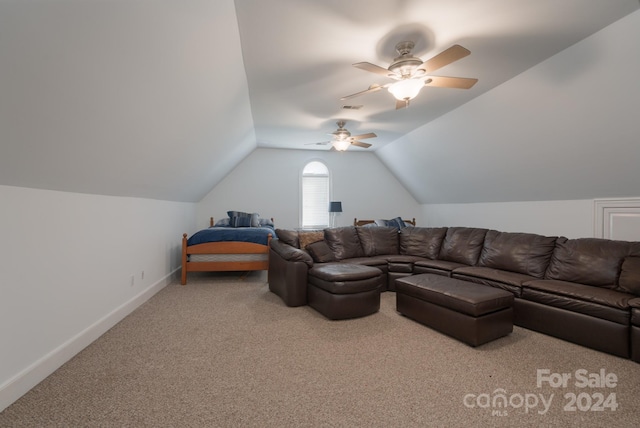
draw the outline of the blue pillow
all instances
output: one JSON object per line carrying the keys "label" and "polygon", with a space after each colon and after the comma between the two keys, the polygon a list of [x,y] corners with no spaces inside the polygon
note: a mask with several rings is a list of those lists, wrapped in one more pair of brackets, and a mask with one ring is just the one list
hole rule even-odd
{"label": "blue pillow", "polygon": [[403,221],[401,217],[397,217],[389,221],[392,223],[388,225],[392,226],[396,226],[399,229],[405,228],[406,226],[405,222]]}
{"label": "blue pillow", "polygon": [[217,221],[214,226],[217,227],[228,227],[230,224],[230,218],[222,218],[222,219]]}
{"label": "blue pillow", "polygon": [[227,211],[228,216],[229,218],[236,217],[251,217],[251,214],[249,213],[238,211]]}
{"label": "blue pillow", "polygon": [[252,213],[250,216],[250,223],[251,227],[258,227],[260,226],[259,219],[259,214],[257,213]]}
{"label": "blue pillow", "polygon": [[405,227],[406,227],[406,225],[404,221],[403,221],[401,217],[396,217],[396,218],[389,220],[379,219],[375,220],[375,224],[379,226],[396,227],[397,229],[401,229]]}
{"label": "blue pillow", "polygon": [[259,225],[263,227],[265,226],[269,227],[273,227],[274,225],[273,221],[271,219],[263,218],[259,218]]}
{"label": "blue pillow", "polygon": [[238,227],[251,227],[251,217],[237,216],[235,216],[230,218],[230,222],[229,226],[237,228]]}

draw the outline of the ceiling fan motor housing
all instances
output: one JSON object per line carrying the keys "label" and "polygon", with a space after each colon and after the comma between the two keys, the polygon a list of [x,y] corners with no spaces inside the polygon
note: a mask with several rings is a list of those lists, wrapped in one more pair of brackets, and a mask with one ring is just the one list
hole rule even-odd
{"label": "ceiling fan motor housing", "polygon": [[408,41],[401,42],[396,45],[396,51],[398,52],[399,56],[395,58],[392,64],[387,68],[391,72],[402,77],[410,77],[413,73],[423,62],[420,58],[411,55],[411,51],[415,45],[414,42]]}
{"label": "ceiling fan motor housing", "polygon": [[346,123],[345,121],[339,121],[337,122],[338,128],[333,134],[337,139],[342,140],[349,138],[352,134],[346,129],[344,127]]}

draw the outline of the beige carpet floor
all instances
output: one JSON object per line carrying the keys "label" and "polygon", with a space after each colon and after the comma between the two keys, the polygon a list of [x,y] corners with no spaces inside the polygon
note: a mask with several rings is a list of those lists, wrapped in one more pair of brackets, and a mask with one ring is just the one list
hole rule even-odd
{"label": "beige carpet floor", "polygon": [[[241,281],[238,274],[190,274],[188,285],[171,284],[0,414],[1,427],[429,427],[530,426],[637,427],[640,420],[640,364],[588,349],[515,326],[513,334],[475,349],[399,315],[395,309],[395,293],[383,293],[380,313],[353,320],[329,321],[309,307],[290,308],[267,289],[265,272],[254,272]],[[564,386],[537,385],[537,370],[547,370],[554,378],[565,372],[571,377]],[[597,387],[600,370],[616,376],[615,386]],[[579,370],[585,370],[593,384],[581,388]],[[506,406],[498,399],[506,396]]]}

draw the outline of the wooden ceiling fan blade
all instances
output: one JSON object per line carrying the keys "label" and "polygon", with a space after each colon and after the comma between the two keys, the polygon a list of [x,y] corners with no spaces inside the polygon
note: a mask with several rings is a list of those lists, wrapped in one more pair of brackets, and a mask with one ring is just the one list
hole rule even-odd
{"label": "wooden ceiling fan blade", "polygon": [[365,133],[367,134],[363,134],[350,137],[355,140],[361,139],[374,138],[378,136],[374,133]]}
{"label": "wooden ceiling fan blade", "polygon": [[472,78],[451,77],[441,76],[429,76],[429,78],[425,80],[425,85],[428,86],[449,88],[468,89],[475,85],[478,79]]}
{"label": "wooden ceiling fan blade", "polygon": [[432,72],[447,65],[460,59],[470,54],[469,50],[459,45],[453,45],[453,46],[440,53],[426,61],[418,68],[423,69],[428,73]]}
{"label": "wooden ceiling fan blade", "polygon": [[352,141],[351,143],[352,145],[364,148],[368,148],[372,146],[372,144],[360,142],[361,141]]}
{"label": "wooden ceiling fan blade", "polygon": [[326,145],[331,143],[330,141],[327,141],[323,142],[319,142],[309,143],[305,143],[305,145]]}
{"label": "wooden ceiling fan blade", "polygon": [[387,69],[368,62],[360,62],[353,64],[353,66],[362,70],[370,72],[381,75],[386,77],[395,78],[399,77],[394,73]]}
{"label": "wooden ceiling fan blade", "polygon": [[368,93],[377,91],[382,89],[386,87],[386,85],[384,85],[372,84],[368,89],[349,95],[340,98],[340,100],[344,100],[359,96]]}

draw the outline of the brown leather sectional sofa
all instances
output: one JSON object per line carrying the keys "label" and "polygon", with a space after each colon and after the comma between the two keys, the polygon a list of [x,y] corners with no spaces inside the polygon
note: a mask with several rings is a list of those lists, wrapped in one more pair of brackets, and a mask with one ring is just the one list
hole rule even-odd
{"label": "brown leather sectional sofa", "polygon": [[409,227],[399,230],[388,227],[362,227],[350,226],[316,231],[311,244],[304,231],[276,230],[278,238],[271,241],[268,278],[270,290],[280,296],[287,306],[307,305],[307,271],[316,263],[350,263],[377,267],[384,273],[383,290],[395,291],[395,279],[421,273],[433,273],[510,291],[514,294],[514,324],[601,351],[640,362],[640,242],[617,241],[591,238],[573,239],[525,233],[511,233],[485,229],[460,227],[438,228]]}

